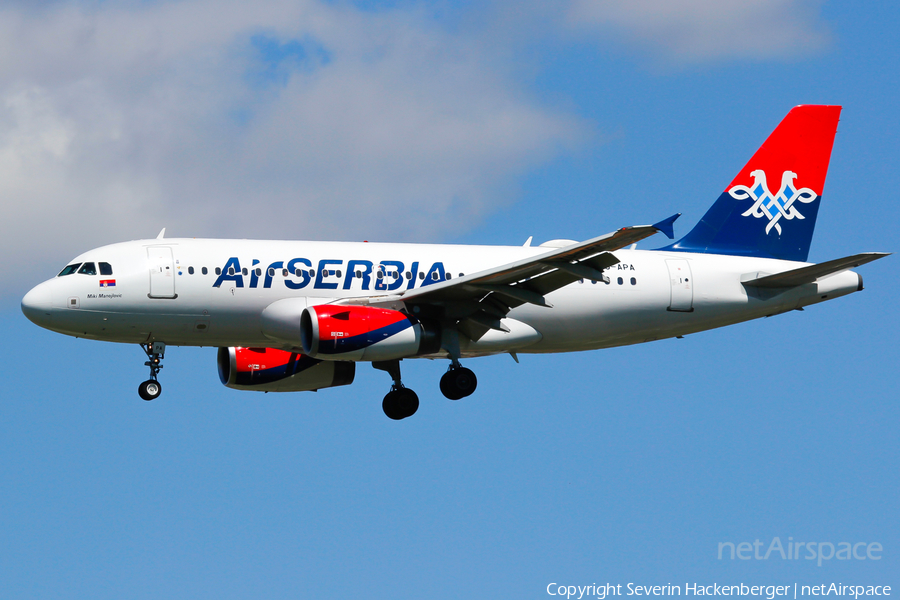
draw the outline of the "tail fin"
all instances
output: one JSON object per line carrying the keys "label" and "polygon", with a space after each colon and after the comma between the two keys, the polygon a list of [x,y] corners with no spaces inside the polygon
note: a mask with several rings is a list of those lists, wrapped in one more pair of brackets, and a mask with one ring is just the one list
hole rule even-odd
{"label": "tail fin", "polygon": [[753,156],[700,221],[684,238],[662,250],[763,257],[805,262],[808,255],[840,113],[841,106],[804,105],[793,108]]}

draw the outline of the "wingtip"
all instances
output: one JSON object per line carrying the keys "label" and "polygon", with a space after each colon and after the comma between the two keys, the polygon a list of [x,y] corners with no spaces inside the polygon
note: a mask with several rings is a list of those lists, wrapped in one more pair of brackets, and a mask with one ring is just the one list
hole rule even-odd
{"label": "wingtip", "polygon": [[674,222],[680,217],[682,213],[677,213],[653,225],[653,227],[664,234],[670,239],[674,239]]}

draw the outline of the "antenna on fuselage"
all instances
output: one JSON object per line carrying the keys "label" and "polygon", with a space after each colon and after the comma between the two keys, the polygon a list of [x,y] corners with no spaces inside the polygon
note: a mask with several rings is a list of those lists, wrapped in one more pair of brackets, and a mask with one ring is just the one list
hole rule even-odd
{"label": "antenna on fuselage", "polygon": [[157,237],[156,239],[164,239],[166,229],[164,226],[160,232]]}

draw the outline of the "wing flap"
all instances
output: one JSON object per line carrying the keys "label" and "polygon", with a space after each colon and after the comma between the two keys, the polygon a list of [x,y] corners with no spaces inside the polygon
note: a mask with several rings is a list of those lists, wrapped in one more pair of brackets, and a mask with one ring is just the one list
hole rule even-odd
{"label": "wing flap", "polygon": [[552,308],[552,305],[548,304],[541,293],[535,291],[530,289],[524,285],[509,285],[509,286],[485,284],[477,284],[470,287],[500,295],[516,302],[518,304],[529,303],[548,308]]}

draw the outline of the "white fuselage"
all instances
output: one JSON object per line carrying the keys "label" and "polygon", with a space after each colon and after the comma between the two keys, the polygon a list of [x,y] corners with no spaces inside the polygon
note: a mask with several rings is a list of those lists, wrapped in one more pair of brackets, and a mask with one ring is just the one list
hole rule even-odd
{"label": "white fuselage", "polygon": [[[31,319],[45,327],[72,336],[127,343],[164,342],[170,345],[268,347],[286,347],[263,334],[262,312],[276,301],[293,298],[299,307],[350,298],[381,296],[395,298],[402,291],[477,272],[546,252],[547,247],[528,247],[189,239],[154,239],[115,244],[91,250],[73,259],[72,263],[109,263],[113,275],[72,274],[51,279],[34,288],[22,303]],[[578,351],[638,343],[688,334],[799,308],[862,289],[859,275],[849,271],[782,292],[762,290],[742,285],[748,278],[790,270],[807,264],[778,260],[680,252],[617,250],[614,255],[621,261],[605,271],[610,283],[582,280],[546,295],[551,308],[525,304],[513,309],[504,321],[513,325],[511,334],[491,330],[480,342],[462,341],[462,356],[512,351],[537,353]],[[539,335],[517,335],[525,330]]]}

